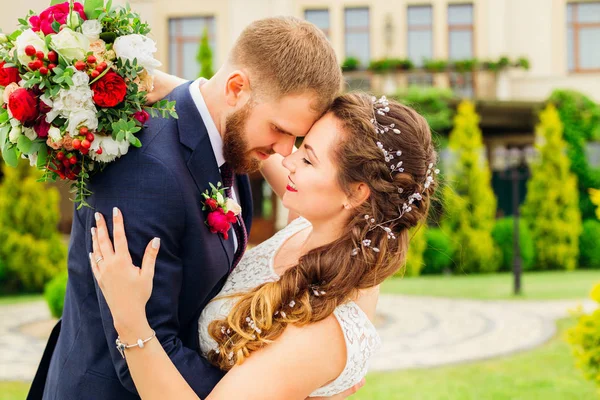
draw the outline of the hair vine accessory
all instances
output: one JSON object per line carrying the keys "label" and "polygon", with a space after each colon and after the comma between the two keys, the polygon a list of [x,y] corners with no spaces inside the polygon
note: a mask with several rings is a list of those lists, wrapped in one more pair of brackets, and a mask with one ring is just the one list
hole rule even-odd
{"label": "hair vine accessory", "polygon": [[372,97],[372,100],[374,112],[373,118],[370,121],[375,125],[376,133],[383,134],[391,130],[396,134],[400,134],[402,132],[396,128],[394,123],[388,125],[384,125],[380,124],[377,120],[376,115],[387,115],[390,109],[388,100],[387,100],[386,96],[382,96],[379,100],[376,97]]}

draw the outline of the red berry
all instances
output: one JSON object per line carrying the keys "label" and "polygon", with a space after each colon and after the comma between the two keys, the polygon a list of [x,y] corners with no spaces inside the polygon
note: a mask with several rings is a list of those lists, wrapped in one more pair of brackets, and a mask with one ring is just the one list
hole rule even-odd
{"label": "red berry", "polygon": [[36,62],[32,61],[33,62],[29,62],[28,65],[29,68],[34,71],[37,69],[37,65]]}
{"label": "red berry", "polygon": [[84,70],[86,68],[86,64],[82,61],[77,61],[74,65],[77,70],[80,71]]}
{"label": "red berry", "polygon": [[36,54],[36,50],[34,46],[32,45],[28,45],[27,47],[26,45],[25,51],[26,55],[30,56],[34,56]]}
{"label": "red berry", "polygon": [[40,60],[42,60],[46,57],[45,56],[43,51],[37,51],[36,53],[36,57]]}
{"label": "red berry", "polygon": [[52,64],[49,64],[47,68],[48,68],[49,71],[52,71],[56,66],[57,65],[50,63]]}
{"label": "red berry", "polygon": [[91,144],[87,139],[83,139],[85,140],[82,140],[81,144],[82,150],[85,149],[89,149],[91,145]]}
{"label": "red berry", "polygon": [[81,145],[81,141],[78,139],[73,139],[72,144],[73,148],[77,150],[80,149]]}
{"label": "red berry", "polygon": [[71,164],[73,165],[77,163],[77,157],[74,155],[69,158],[70,165]]}
{"label": "red berry", "polygon": [[100,74],[100,72],[96,69],[91,72],[91,76],[93,79],[97,78]]}
{"label": "red berry", "polygon": [[102,63],[98,64],[97,68],[100,68],[100,72],[104,71],[107,67],[107,66],[106,62],[100,62]]}
{"label": "red berry", "polygon": [[96,62],[96,57],[92,55],[91,55],[87,57],[87,62],[88,64],[92,64]]}
{"label": "red berry", "polygon": [[79,151],[84,155],[87,155],[89,152],[89,148],[83,148]]}
{"label": "red berry", "polygon": [[42,61],[38,59],[32,62],[36,65],[36,69],[39,69],[44,66],[43,61]]}
{"label": "red berry", "polygon": [[63,152],[58,152],[56,156],[56,158],[60,161],[64,160],[65,158],[65,156]]}
{"label": "red berry", "polygon": [[49,61],[53,63],[56,63],[58,60],[58,56],[56,52],[54,51],[49,51],[47,56]]}
{"label": "red berry", "polygon": [[69,167],[70,165],[70,160],[67,158],[66,158],[62,160],[62,162],[65,167]]}
{"label": "red berry", "polygon": [[87,127],[83,126],[81,128],[80,126],[79,133],[82,135],[86,135],[89,131]]}
{"label": "red berry", "polygon": [[95,137],[94,134],[90,133],[89,132],[86,136],[86,138],[90,143],[94,141]]}
{"label": "red berry", "polygon": [[98,155],[101,155],[103,151],[102,148],[98,148],[96,151],[97,156]]}
{"label": "red berry", "polygon": [[40,74],[45,75],[47,75],[49,71],[47,67],[41,67],[40,70]]}

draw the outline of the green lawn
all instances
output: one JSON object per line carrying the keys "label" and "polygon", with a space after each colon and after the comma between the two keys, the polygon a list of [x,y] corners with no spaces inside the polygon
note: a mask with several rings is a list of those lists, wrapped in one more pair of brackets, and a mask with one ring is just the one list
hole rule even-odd
{"label": "green lawn", "polygon": [[4,305],[20,303],[41,300],[43,300],[43,294],[24,294],[22,295],[0,295],[0,305]]}
{"label": "green lawn", "polygon": [[599,398],[595,387],[591,382],[584,380],[582,373],[574,367],[574,361],[568,346],[564,341],[564,330],[575,323],[573,319],[563,319],[558,324],[560,334],[549,342],[539,348],[523,353],[485,361],[430,369],[399,371],[388,373],[373,373],[368,375],[366,385],[350,399],[355,400],[519,400],[590,400]]}
{"label": "green lawn", "polygon": [[0,381],[0,400],[22,400],[26,398],[30,384],[21,382],[10,382]]}
{"label": "green lawn", "polygon": [[387,280],[382,287],[383,293],[459,298],[484,299],[530,299],[539,300],[562,299],[578,299],[587,298],[593,284],[600,281],[600,270],[533,272],[524,274],[522,278],[523,295],[516,297],[512,295],[512,274],[507,273],[484,275],[432,276],[393,278]]}

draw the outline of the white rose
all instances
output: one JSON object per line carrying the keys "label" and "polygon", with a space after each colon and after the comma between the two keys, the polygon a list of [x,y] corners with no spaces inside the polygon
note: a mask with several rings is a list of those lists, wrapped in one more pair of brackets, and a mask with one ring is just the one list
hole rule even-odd
{"label": "white rose", "polygon": [[68,67],[74,70],[75,71],[72,78],[73,83],[75,87],[88,86],[89,84],[89,77],[85,72],[75,70],[76,69],[73,67]]}
{"label": "white rose", "polygon": [[61,131],[59,128],[52,126],[51,126],[48,132],[48,135],[50,139],[54,142],[59,142],[62,138],[63,136]]}
{"label": "white rose", "polygon": [[[127,154],[130,144],[127,140],[125,140],[118,142],[114,140],[111,136],[96,135],[94,140],[91,144],[89,155],[93,160],[106,163],[111,162],[123,155]],[[100,148],[102,148],[102,154],[97,154],[96,151]]]}
{"label": "white rose", "polygon": [[88,50],[90,42],[87,37],[80,33],[75,32],[68,28],[64,28],[57,34],[52,36],[52,46],[66,59],[70,62],[74,60],[82,60],[85,56]]}
{"label": "white rose", "polygon": [[18,140],[19,136],[21,136],[22,132],[22,129],[20,125],[18,126],[13,126],[9,134],[9,141],[16,144]]}
{"label": "white rose", "polygon": [[67,26],[74,29],[75,28],[79,27],[81,24],[81,19],[80,15],[76,12],[73,12],[68,14],[65,22]]}
{"label": "white rose", "polygon": [[0,33],[0,43],[5,43],[9,40],[8,39],[6,35],[7,34]]}
{"label": "white rose", "polygon": [[28,29],[21,33],[16,40],[16,46],[17,56],[20,63],[26,66],[30,62],[34,59],[30,56],[26,55],[25,49],[28,45],[32,45],[37,51],[43,51],[45,55],[48,53],[48,49],[46,45],[44,40],[36,33],[32,29]]}
{"label": "white rose", "polygon": [[101,32],[102,34],[102,26],[100,22],[96,19],[92,20],[87,20],[83,22],[82,27],[82,33],[92,42],[98,40]]}
{"label": "white rose", "polygon": [[39,154],[35,153],[27,156],[27,157],[29,160],[30,166],[33,167],[37,165],[38,155]]}
{"label": "white rose", "polygon": [[37,139],[38,136],[36,132],[32,128],[24,127],[23,130],[23,134],[32,141],[36,139]]}
{"label": "white rose", "polygon": [[3,98],[4,92],[4,88],[0,88],[0,106],[1,108],[4,104],[4,100]]}
{"label": "white rose", "polygon": [[132,61],[137,58],[137,64],[147,69],[149,73],[153,73],[154,69],[162,65],[158,60],[154,59],[153,55],[157,50],[155,42],[149,38],[138,34],[132,34],[119,37],[115,40],[113,47],[117,57]]}
{"label": "white rose", "polygon": [[95,111],[82,109],[82,110],[72,111],[69,116],[67,130],[71,136],[76,136],[78,133],[78,129],[83,126],[87,127],[91,131],[96,130],[98,126],[98,120]]}
{"label": "white rose", "polygon": [[71,113],[83,110],[87,110],[96,114],[96,108],[92,100],[93,93],[91,89],[87,86],[76,86],[69,89],[61,89],[54,99],[51,111],[47,113],[46,120],[51,123],[58,115],[68,118],[71,118]]}
{"label": "white rose", "polygon": [[228,198],[226,202],[226,207],[228,211],[232,211],[236,216],[240,214],[242,210],[240,205],[234,200],[232,198]]}

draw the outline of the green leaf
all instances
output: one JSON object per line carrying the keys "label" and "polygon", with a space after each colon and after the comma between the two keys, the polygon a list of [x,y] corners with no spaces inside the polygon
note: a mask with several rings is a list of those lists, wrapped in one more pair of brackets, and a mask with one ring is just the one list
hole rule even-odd
{"label": "green leaf", "polygon": [[[10,41],[14,41],[21,35],[23,31],[18,29],[19,30],[14,31],[11,35],[8,36],[8,38]],[[15,52],[15,58],[17,53],[18,52]]]}
{"label": "green leaf", "polygon": [[52,28],[57,34],[60,30],[60,26],[61,26],[59,22],[55,20],[51,25]]}
{"label": "green leaf", "polygon": [[123,141],[125,137],[125,132],[123,131],[119,131],[117,134],[116,141]]}
{"label": "green leaf", "polygon": [[9,125],[1,127],[0,130],[0,145],[4,145],[7,139],[7,137],[11,129],[11,126]]}
{"label": "green leaf", "polygon": [[8,121],[9,117],[8,112],[6,109],[0,109],[0,124],[4,123],[4,122]]}
{"label": "green leaf", "polygon": [[48,156],[47,150],[46,152],[44,148],[43,150],[38,152],[38,157],[36,166],[39,168],[43,167],[46,165]]}
{"label": "green leaf", "polygon": [[112,43],[116,40],[117,36],[116,33],[112,32],[102,32],[99,37],[107,43]]}
{"label": "green leaf", "polygon": [[29,154],[31,150],[33,142],[30,139],[23,135],[20,135],[17,141],[17,146],[18,148],[22,153]]}
{"label": "green leaf", "polygon": [[17,148],[15,146],[11,146],[7,144],[6,143],[3,147],[2,155],[4,160],[6,164],[14,168],[18,166],[18,156],[19,156]]}
{"label": "green leaf", "polygon": [[129,141],[133,146],[138,148],[142,147],[142,144],[140,140],[136,137],[132,135],[131,135],[129,139]]}
{"label": "green leaf", "polygon": [[65,1],[63,0],[51,0],[50,6],[51,6],[62,3]]}
{"label": "green leaf", "polygon": [[97,19],[98,17],[102,12],[102,11],[104,4],[104,0],[85,0],[84,7],[84,12],[85,14],[88,19]]}

